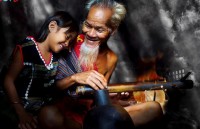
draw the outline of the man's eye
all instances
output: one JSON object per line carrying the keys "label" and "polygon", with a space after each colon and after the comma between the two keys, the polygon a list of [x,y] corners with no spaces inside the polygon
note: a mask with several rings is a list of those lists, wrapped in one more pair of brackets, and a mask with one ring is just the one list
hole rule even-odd
{"label": "man's eye", "polygon": [[106,31],[103,29],[97,29],[97,32],[102,33]]}
{"label": "man's eye", "polygon": [[86,23],[85,22],[85,26],[88,28],[92,28],[92,26]]}

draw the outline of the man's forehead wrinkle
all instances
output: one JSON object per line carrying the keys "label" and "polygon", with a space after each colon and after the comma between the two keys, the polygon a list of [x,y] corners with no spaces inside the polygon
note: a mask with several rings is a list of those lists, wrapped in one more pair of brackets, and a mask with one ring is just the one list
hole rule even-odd
{"label": "man's forehead wrinkle", "polygon": [[101,10],[97,11],[96,12],[94,15],[94,18],[102,20],[105,19],[106,21],[105,16],[105,12]]}
{"label": "man's forehead wrinkle", "polygon": [[105,18],[101,16],[102,17],[101,19],[99,15],[93,15],[91,18],[90,15],[87,19],[87,21],[91,24],[98,24],[96,23],[101,24],[106,24],[107,23],[107,19],[105,19]]}
{"label": "man's forehead wrinkle", "polygon": [[96,7],[92,7],[90,11],[89,12],[87,19],[91,21],[96,22],[103,24],[106,24],[111,16],[112,15],[112,11],[110,9],[106,8]]}
{"label": "man's forehead wrinkle", "polygon": [[107,22],[103,23],[101,23],[93,21],[91,21],[87,20],[87,22],[88,24],[98,28],[103,27],[107,26],[106,25],[105,23]]}

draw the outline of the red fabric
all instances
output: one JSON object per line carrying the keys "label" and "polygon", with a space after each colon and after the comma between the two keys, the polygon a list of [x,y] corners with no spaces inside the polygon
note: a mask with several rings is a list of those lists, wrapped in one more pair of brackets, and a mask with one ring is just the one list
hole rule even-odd
{"label": "red fabric", "polygon": [[81,46],[84,41],[84,36],[85,35],[81,34],[77,36],[77,38],[74,48],[76,54],[79,59],[80,53],[80,48]]}
{"label": "red fabric", "polygon": [[21,60],[22,66],[25,66],[23,65],[24,61],[22,49],[22,46],[20,45],[16,45],[16,46],[13,52],[12,56],[14,57],[16,53],[17,49],[19,49]]}
{"label": "red fabric", "polygon": [[[80,48],[82,44],[83,43],[85,38],[83,34],[81,34],[77,36],[77,38],[74,48],[76,54],[79,59],[80,53]],[[94,70],[98,71],[98,69],[96,65],[96,63],[94,63]],[[83,72],[84,71],[87,71],[87,68],[82,67]]]}
{"label": "red fabric", "polygon": [[83,120],[86,114],[92,107],[93,101],[90,99],[78,99],[76,100],[72,98],[68,97],[64,97],[63,99],[56,103],[56,105],[62,113],[63,114],[65,114],[65,117],[69,118],[82,125],[83,124]]}
{"label": "red fabric", "polygon": [[[87,112],[92,108],[93,100],[91,99],[74,99],[69,97],[65,97],[56,104],[59,109],[63,112],[63,115],[64,113],[66,117],[70,118],[75,121],[82,125],[83,124],[83,120]],[[85,35],[82,34],[78,35],[74,48],[75,52],[78,58],[80,55],[80,48],[81,46],[84,41],[84,36]],[[96,64],[94,64],[94,70],[98,71]]]}

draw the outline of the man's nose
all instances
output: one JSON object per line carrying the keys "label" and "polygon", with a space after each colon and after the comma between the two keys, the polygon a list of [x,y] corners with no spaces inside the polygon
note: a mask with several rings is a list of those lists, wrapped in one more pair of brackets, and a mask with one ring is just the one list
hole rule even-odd
{"label": "man's nose", "polygon": [[96,37],[96,32],[95,28],[92,28],[88,31],[88,35],[91,37]]}

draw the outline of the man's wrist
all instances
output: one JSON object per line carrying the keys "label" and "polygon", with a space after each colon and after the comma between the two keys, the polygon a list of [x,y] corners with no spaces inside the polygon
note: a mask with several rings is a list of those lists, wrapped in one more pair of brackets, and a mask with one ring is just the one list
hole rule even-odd
{"label": "man's wrist", "polygon": [[76,76],[75,75],[71,75],[70,78],[71,82],[75,83],[76,81]]}

